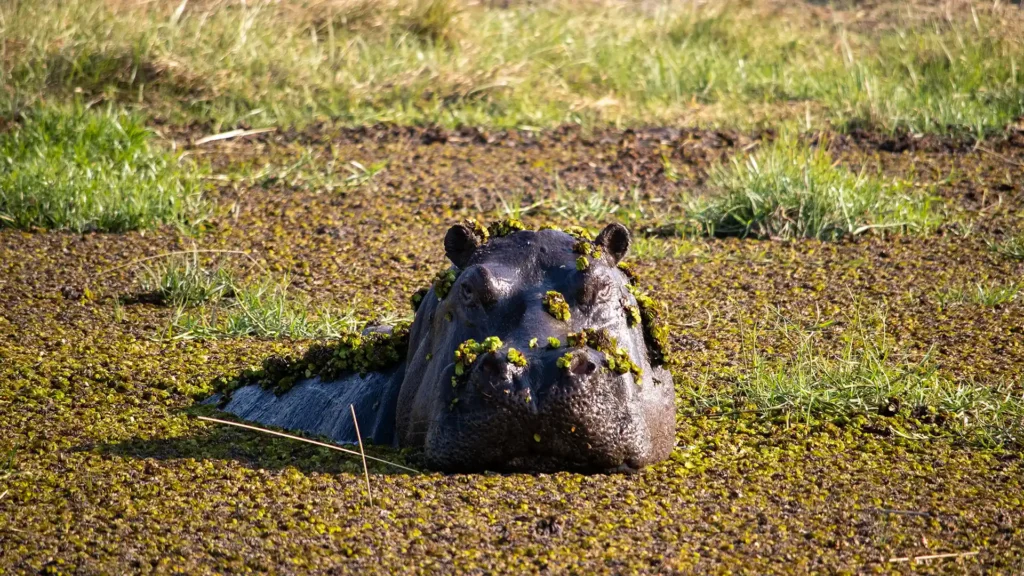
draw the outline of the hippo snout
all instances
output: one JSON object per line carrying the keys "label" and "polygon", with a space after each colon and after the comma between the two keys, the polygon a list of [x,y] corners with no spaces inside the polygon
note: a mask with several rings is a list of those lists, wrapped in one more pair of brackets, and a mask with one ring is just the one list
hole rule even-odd
{"label": "hippo snout", "polygon": [[616,374],[607,368],[604,353],[588,347],[533,350],[525,354],[519,363],[510,362],[504,354],[482,354],[470,369],[470,390],[480,394],[485,403],[494,404],[520,412],[541,413],[560,418],[573,418],[572,410],[585,404],[570,402],[573,396],[588,395],[622,398],[622,391],[628,389],[632,382],[630,375]]}

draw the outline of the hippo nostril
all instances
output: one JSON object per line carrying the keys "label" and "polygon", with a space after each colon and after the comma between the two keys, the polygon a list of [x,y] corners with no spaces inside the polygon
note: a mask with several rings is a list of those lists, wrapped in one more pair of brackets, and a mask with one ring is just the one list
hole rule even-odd
{"label": "hippo nostril", "polygon": [[594,373],[598,368],[597,364],[588,358],[585,358],[574,363],[572,367],[572,373],[582,376],[588,376]]}
{"label": "hippo nostril", "polygon": [[481,361],[481,369],[486,372],[493,374],[502,374],[504,370],[505,361],[493,354],[486,354]]}

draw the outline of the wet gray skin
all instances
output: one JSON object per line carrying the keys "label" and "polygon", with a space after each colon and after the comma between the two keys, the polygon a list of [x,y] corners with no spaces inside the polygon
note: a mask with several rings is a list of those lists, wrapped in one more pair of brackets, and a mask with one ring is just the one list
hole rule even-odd
{"label": "wet gray skin", "polygon": [[[628,278],[615,264],[626,254],[631,238],[624,227],[612,223],[593,242],[603,253],[583,270],[576,269],[575,237],[557,230],[520,231],[481,243],[468,227],[454,225],[445,236],[445,251],[459,275],[443,299],[430,289],[415,314],[406,362],[391,371],[321,383],[318,377],[301,382],[280,397],[255,385],[236,390],[223,408],[243,418],[267,424],[327,436],[343,444],[356,441],[349,405],[355,406],[364,441],[417,448],[427,466],[447,471],[498,470],[542,470],[631,471],[666,458],[673,447],[675,431],[674,390],[670,373],[661,366],[651,366],[640,323],[630,324],[626,307],[638,305],[627,288]],[[567,347],[568,334],[586,329],[606,330],[640,370],[621,374],[609,368],[605,353],[590,347]],[[483,352],[456,377],[455,350],[467,340],[482,341],[496,335],[503,344],[496,352]],[[543,304],[547,291],[561,292],[570,308],[569,321],[558,320]],[[525,356],[525,367],[509,361],[509,348]],[[555,350],[547,346],[548,337],[558,338],[563,345]]]}

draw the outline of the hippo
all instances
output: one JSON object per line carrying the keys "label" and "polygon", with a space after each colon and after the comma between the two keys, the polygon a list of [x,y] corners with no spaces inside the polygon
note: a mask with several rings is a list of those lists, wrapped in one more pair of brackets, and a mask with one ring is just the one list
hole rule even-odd
{"label": "hippo", "polygon": [[274,359],[239,380],[234,389],[217,399],[220,408],[245,420],[329,437],[340,444],[358,440],[349,405],[354,406],[363,442],[411,448],[425,466],[443,471],[522,470],[634,471],[668,457],[675,442],[675,395],[671,373],[666,369],[667,331],[657,320],[661,309],[637,286],[630,268],[623,261],[632,239],[623,225],[611,223],[594,238],[583,228],[527,230],[518,220],[499,221],[486,228],[472,220],[451,226],[444,238],[444,250],[452,266],[438,274],[432,286],[415,294],[412,325],[370,329],[343,337],[337,344],[313,347],[301,360]]}

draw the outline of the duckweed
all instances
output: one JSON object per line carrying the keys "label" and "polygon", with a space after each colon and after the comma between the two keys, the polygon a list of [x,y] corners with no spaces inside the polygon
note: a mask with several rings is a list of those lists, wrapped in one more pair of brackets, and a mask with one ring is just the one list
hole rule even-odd
{"label": "duckweed", "polygon": [[595,239],[592,234],[587,228],[580,226],[569,226],[564,229],[564,232],[581,240],[591,242]]}
{"label": "duckweed", "polygon": [[450,268],[436,273],[433,284],[433,288],[438,300],[442,300],[446,297],[461,271],[454,268]]}
{"label": "duckweed", "polygon": [[476,360],[479,354],[496,352],[504,345],[498,336],[489,336],[479,343],[472,339],[467,340],[458,346],[454,353],[455,367],[455,372],[456,376],[462,376],[467,368]]}
{"label": "duckweed", "polygon": [[488,230],[489,235],[493,237],[502,237],[524,229],[525,231],[526,227],[520,219],[512,218],[497,221],[489,225]]}
{"label": "duckweed", "polygon": [[507,358],[510,364],[521,367],[525,367],[527,364],[527,360],[525,356],[520,352],[514,348],[509,348],[507,354]]}
{"label": "duckweed", "polygon": [[544,306],[548,313],[555,318],[564,322],[568,322],[571,317],[570,308],[563,295],[556,291],[546,291],[543,301]]}
{"label": "duckweed", "polygon": [[[189,415],[210,410],[193,404],[269,356],[302,358],[305,342],[253,338],[177,341],[162,336],[174,309],[137,298],[130,270],[97,273],[180,245],[248,250],[274,274],[288,273],[313,302],[349,302],[368,310],[406,301],[410,287],[428,283],[442,257],[440,237],[480,190],[536,187],[541,160],[555,172],[584,167],[573,175],[580,183],[628,189],[637,177],[669,203],[683,186],[695,188],[708,161],[751,144],[745,133],[685,130],[664,146],[665,132],[599,132],[598,137],[489,132],[492,144],[420,145],[435,129],[319,129],[236,141],[216,151],[230,162],[288,154],[300,142],[340,157],[391,159],[374,194],[321,195],[284,188],[239,187],[218,182],[216,198],[238,200],[238,219],[225,219],[196,239],[169,228],[122,235],[5,232],[0,240],[0,276],[14,290],[0,290],[0,519],[0,573],[270,572],[735,573],[946,571],[1016,573],[1024,559],[1024,533],[1016,520],[1024,509],[1024,467],[1017,444],[984,448],[950,437],[945,411],[907,404],[892,417],[874,413],[789,418],[782,412],[754,413],[730,393],[745,374],[746,334],[767,314],[820,335],[822,349],[872,343],[847,340],[850,324],[836,321],[867,297],[884,310],[887,329],[900,337],[893,351],[913,361],[927,353],[944,375],[980,386],[1016,385],[1024,366],[1020,299],[1004,306],[939,308],[924,294],[955,279],[977,276],[1004,283],[1020,279],[1020,262],[990,254],[995,225],[1012,235],[1024,230],[1017,181],[1005,180],[1006,161],[953,140],[862,134],[843,137],[839,161],[903,177],[952,179],[933,188],[947,206],[974,218],[982,203],[969,192],[1011,185],[998,209],[989,205],[972,236],[959,236],[953,228],[921,240],[881,234],[839,244],[726,240],[701,243],[699,256],[674,254],[679,238],[648,238],[669,254],[655,263],[640,257],[633,263],[666,303],[661,318],[672,330],[671,370],[680,393],[676,448],[669,459],[635,474],[402,474],[370,462],[375,506],[368,505],[361,463],[321,448],[196,421]],[[762,335],[757,354],[781,362],[797,358],[774,333]],[[1024,163],[1019,134],[984,143],[1002,157]],[[730,403],[697,406],[681,389],[698,381]],[[889,559],[977,549],[962,559],[890,564]],[[554,431],[528,429],[516,440],[541,449],[554,442]],[[661,182],[662,149],[676,166],[681,183]],[[367,446],[375,455],[401,463],[413,455],[381,446]],[[564,435],[583,439],[591,430],[566,422]],[[453,406],[453,417],[471,405],[465,396]],[[453,157],[468,161],[453,178]],[[497,203],[495,194],[484,191],[480,202]],[[437,362],[452,361],[446,349]]]}

